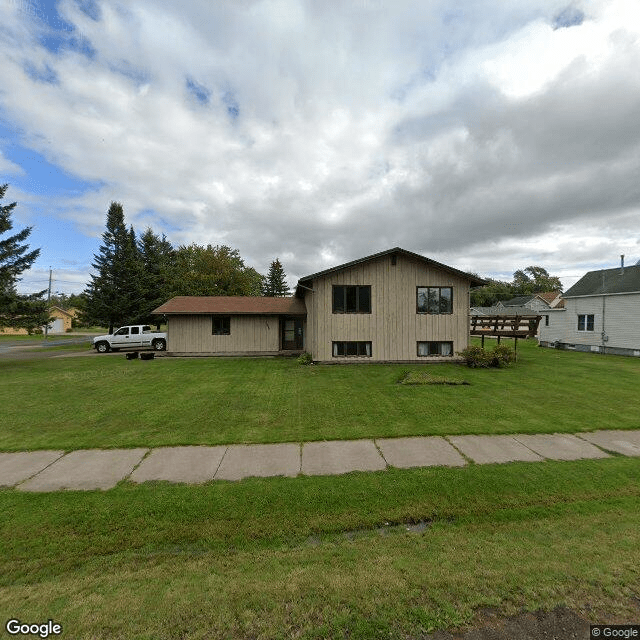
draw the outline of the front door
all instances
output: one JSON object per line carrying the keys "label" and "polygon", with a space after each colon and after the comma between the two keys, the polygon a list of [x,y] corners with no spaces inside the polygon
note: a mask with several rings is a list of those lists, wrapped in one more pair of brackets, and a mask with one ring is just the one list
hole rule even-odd
{"label": "front door", "polygon": [[284,317],[281,322],[282,328],[282,350],[303,350],[303,318],[290,318]]}

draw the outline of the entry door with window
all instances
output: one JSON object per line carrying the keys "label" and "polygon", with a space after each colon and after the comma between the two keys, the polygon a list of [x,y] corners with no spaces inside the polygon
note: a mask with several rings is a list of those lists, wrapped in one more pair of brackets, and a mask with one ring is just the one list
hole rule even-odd
{"label": "entry door with window", "polygon": [[303,350],[303,319],[299,318],[283,318],[282,323],[282,350]]}

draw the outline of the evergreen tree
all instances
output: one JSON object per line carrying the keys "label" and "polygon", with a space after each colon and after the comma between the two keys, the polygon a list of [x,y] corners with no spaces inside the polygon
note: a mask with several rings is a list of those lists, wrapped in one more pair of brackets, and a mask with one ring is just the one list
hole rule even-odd
{"label": "evergreen tree", "polygon": [[129,324],[137,319],[141,312],[141,300],[143,269],[133,228],[127,231],[124,221],[124,212],[121,203],[112,202],[107,214],[106,229],[102,236],[103,242],[92,264],[97,273],[90,275],[91,281],[85,291],[86,300],[83,311],[83,321],[109,327],[109,332],[113,331],[115,325]]}
{"label": "evergreen tree", "polygon": [[[10,217],[17,203],[13,202],[7,205],[0,205],[0,327],[26,328],[29,332],[47,323],[49,319],[46,301],[42,299],[46,290],[28,295],[18,295],[16,288],[16,284],[22,272],[29,269],[40,253],[39,249],[28,252],[28,245],[23,243],[30,235],[32,228],[28,227],[14,235],[3,238],[4,234],[14,228]],[[8,185],[0,185],[0,201],[4,198]]]}
{"label": "evergreen tree", "polygon": [[172,261],[175,253],[173,247],[163,234],[161,238],[155,234],[151,228],[147,228],[139,240],[138,247],[142,262],[144,273],[142,283],[142,300],[140,322],[145,323],[154,323],[159,325],[161,319],[157,316],[153,316],[149,313],[168,300],[171,296],[171,275]]}
{"label": "evergreen tree", "polygon": [[278,258],[276,258],[271,264],[267,275],[263,282],[262,291],[262,296],[273,297],[281,297],[290,296],[291,292],[286,281],[286,276],[283,267]]}

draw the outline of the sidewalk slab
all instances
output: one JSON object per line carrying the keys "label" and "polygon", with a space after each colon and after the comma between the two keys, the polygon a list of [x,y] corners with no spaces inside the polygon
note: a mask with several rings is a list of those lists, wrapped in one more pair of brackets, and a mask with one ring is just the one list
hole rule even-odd
{"label": "sidewalk slab", "polygon": [[640,456],[640,431],[628,431],[614,430],[612,431],[598,431],[590,433],[579,433],[579,437],[607,450],[622,454],[628,456]]}
{"label": "sidewalk slab", "polygon": [[64,454],[64,451],[43,450],[43,451],[6,453],[0,453],[0,486],[13,486],[29,478],[47,467]]}
{"label": "sidewalk slab", "polygon": [[573,460],[587,458],[603,458],[610,457],[604,451],[585,441],[572,435],[558,434],[542,434],[532,435],[529,434],[513,436],[520,442],[545,458],[557,460]]}
{"label": "sidewalk slab", "polygon": [[376,443],[380,449],[385,459],[390,466],[401,468],[436,466],[464,466],[466,462],[456,449],[443,438],[438,436],[430,437],[413,437],[382,439],[376,439]]}
{"label": "sidewalk slab", "polygon": [[386,469],[386,464],[372,440],[357,440],[355,441],[331,441],[304,443],[302,450],[302,473],[308,475],[334,475],[348,473],[354,471],[376,471]]}
{"label": "sidewalk slab", "polygon": [[463,436],[448,436],[448,440],[465,455],[478,464],[497,463],[504,463],[518,461],[540,461],[544,459],[516,440],[513,436],[501,435],[465,435]]}
{"label": "sidewalk slab", "polygon": [[63,489],[82,490],[107,489],[111,488],[131,473],[133,469],[149,449],[137,448],[139,449],[101,450],[80,450],[74,451],[64,456],[35,476],[18,486],[18,490],[39,492],[54,491]]}
{"label": "sidewalk slab", "polygon": [[286,443],[284,444],[245,445],[229,445],[214,479],[239,480],[246,477],[268,477],[279,476],[296,477],[300,471],[300,444]]}
{"label": "sidewalk slab", "polygon": [[227,449],[226,446],[179,446],[154,449],[150,453],[135,470],[129,480],[138,483],[156,480],[161,480],[173,482],[198,484],[212,480]]}

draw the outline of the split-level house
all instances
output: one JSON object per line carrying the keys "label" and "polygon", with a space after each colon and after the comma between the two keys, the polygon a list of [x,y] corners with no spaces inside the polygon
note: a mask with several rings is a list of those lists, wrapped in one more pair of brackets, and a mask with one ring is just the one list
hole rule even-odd
{"label": "split-level house", "polygon": [[539,339],[540,346],[553,346],[558,348],[636,356],[640,356],[640,263],[633,266],[622,266],[618,268],[590,271],[562,295],[564,302],[564,308],[559,306],[546,312],[546,323],[541,323]]}
{"label": "split-level house", "polygon": [[280,298],[248,297],[176,297],[154,310],[167,318],[167,354],[214,355],[274,355],[307,351],[318,362],[406,362],[451,360],[469,344],[469,289],[486,283],[477,277],[401,248],[394,248],[306,276],[299,280],[293,297]]}

